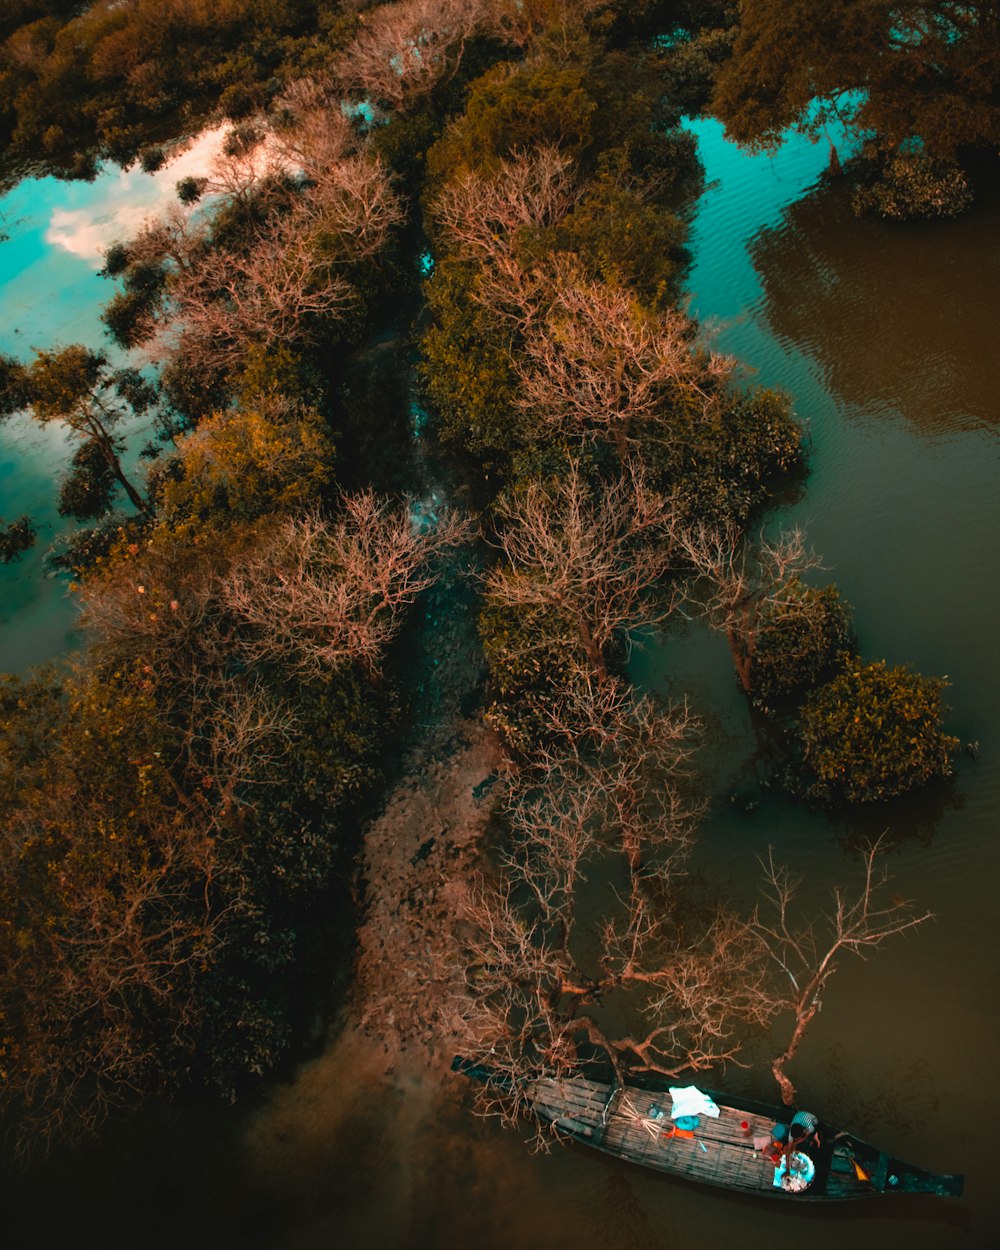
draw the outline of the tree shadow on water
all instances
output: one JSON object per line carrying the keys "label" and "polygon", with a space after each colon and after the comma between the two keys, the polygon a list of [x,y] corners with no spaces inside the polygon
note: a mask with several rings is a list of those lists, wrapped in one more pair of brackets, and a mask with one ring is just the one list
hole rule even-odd
{"label": "tree shadow on water", "polygon": [[912,841],[924,848],[931,845],[939,826],[948,813],[963,810],[964,797],[956,786],[954,778],[934,780],[898,798],[869,805],[842,806],[829,811],[836,841],[848,855],[857,856],[880,838],[884,850],[889,851]]}
{"label": "tree shadow on water", "polygon": [[822,366],[827,387],[847,409],[900,413],[922,434],[934,436],[956,429],[1000,425],[1000,400],[995,384],[995,328],[1000,286],[1000,253],[994,245],[1000,223],[1000,190],[986,186],[967,215],[951,221],[892,223],[854,217],[847,180],[832,180],[786,209],[779,227],[762,230],[750,244],[750,254],[765,292],[764,312],[776,337],[793,343]]}

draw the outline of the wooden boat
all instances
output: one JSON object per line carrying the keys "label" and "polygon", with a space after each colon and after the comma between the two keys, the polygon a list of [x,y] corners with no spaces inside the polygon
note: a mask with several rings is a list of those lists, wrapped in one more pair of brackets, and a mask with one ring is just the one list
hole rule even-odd
{"label": "wooden boat", "polygon": [[[965,1177],[935,1174],[914,1166],[833,1126],[820,1122],[820,1146],[808,1148],[808,1163],[800,1158],[803,1188],[795,1190],[781,1186],[786,1166],[776,1167],[764,1151],[754,1146],[770,1139],[774,1124],[790,1122],[789,1109],[704,1089],[720,1110],[718,1118],[703,1115],[691,1135],[675,1133],[670,1116],[669,1083],[643,1079],[623,1085],[574,1076],[559,1079],[541,1078],[527,1083],[525,1089],[533,1114],[553,1125],[559,1134],[641,1166],[740,1193],[797,1202],[848,1200],[879,1194],[914,1193],[961,1196]],[[456,1057],[451,1067],[470,1077],[503,1087],[505,1080],[485,1067]]]}

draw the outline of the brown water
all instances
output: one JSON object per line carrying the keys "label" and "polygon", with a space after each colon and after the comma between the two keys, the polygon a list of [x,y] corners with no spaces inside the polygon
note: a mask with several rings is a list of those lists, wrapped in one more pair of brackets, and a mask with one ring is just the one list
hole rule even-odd
{"label": "brown water", "polygon": [[[709,726],[706,766],[719,796],[701,835],[700,865],[745,896],[767,843],[807,878],[806,893],[818,907],[830,882],[855,879],[858,835],[891,830],[896,888],[936,912],[936,922],[839,973],[793,1071],[804,1105],[929,1168],[968,1174],[963,1200],[892,1197],[829,1212],[779,1208],[658,1177],[577,1148],[532,1157],[519,1137],[467,1115],[460,1080],[383,1075],[380,1065],[352,1034],[344,1034],[251,1109],[149,1114],[115,1134],[99,1149],[64,1156],[2,1185],[0,1223],[10,1247],[118,1246],[320,1250],[324,1247],[631,1250],[808,1245],[810,1249],[988,1247],[1000,1231],[1000,1187],[992,1167],[1000,1118],[997,895],[1000,891],[1000,666],[997,661],[1000,383],[1000,194],[996,190],[959,223],[904,229],[854,221],[840,189],[804,196],[823,164],[823,151],[793,143],[774,160],[740,156],[708,125],[699,128],[712,188],[702,201],[695,229],[694,307],[721,320],[720,343],[755,367],[762,382],[788,387],[811,430],[813,470],[805,491],[777,520],[803,523],[854,608],[863,652],[951,677],[952,732],[983,747],[978,763],[962,756],[955,781],[860,822],[830,818],[770,800],[744,815],[727,801],[731,790],[752,788],[760,760],[753,725],[734,685],[722,641],[699,633],[668,640],[637,660],[636,676],[657,688],[688,692]],[[769,1097],[768,1080],[732,1070],[720,1081]]]}

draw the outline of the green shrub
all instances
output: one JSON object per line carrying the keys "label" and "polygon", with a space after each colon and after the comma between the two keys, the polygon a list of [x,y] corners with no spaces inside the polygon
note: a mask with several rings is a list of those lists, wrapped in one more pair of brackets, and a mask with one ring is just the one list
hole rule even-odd
{"label": "green shrub", "polygon": [[438,185],[452,178],[463,168],[489,170],[516,152],[527,150],[541,143],[550,143],[576,157],[590,143],[592,118],[598,105],[585,88],[586,70],[578,65],[554,64],[543,60],[531,65],[515,66],[503,62],[486,72],[472,85],[464,114],[455,120],[427,153],[427,172]]}
{"label": "green shrub", "polygon": [[175,189],[179,202],[185,206],[189,206],[197,202],[201,197],[207,184],[207,179],[202,177],[188,176],[179,180],[175,185]]}
{"label": "green shrub", "polygon": [[778,485],[803,468],[802,431],[792,414],[789,398],[780,391],[761,388],[742,394],[736,391],[723,396],[714,417],[706,420],[694,406],[664,414],[664,429],[656,430],[643,449],[644,459],[664,489],[675,490],[690,518],[714,524],[727,520],[744,526],[754,511],[772,501]]}
{"label": "green shrub", "polygon": [[163,147],[155,145],[143,149],[139,155],[140,166],[143,172],[150,174],[154,173],[162,168],[166,160],[166,153]]}
{"label": "green shrub", "polygon": [[819,589],[807,586],[797,580],[789,586],[787,594],[778,602],[768,602],[762,609],[751,666],[751,697],[758,704],[785,697],[814,686],[835,668],[845,663],[852,651],[854,640],[849,606],[842,600],[836,587],[832,585]]}
{"label": "green shrub", "polygon": [[800,728],[807,795],[823,802],[869,803],[895,797],[935,777],[950,775],[950,757],[959,742],[942,731],[944,681],[914,673],[905,666],[890,668],[882,661],[850,667],[811,695],[803,707]]}
{"label": "green shrub", "polygon": [[81,520],[96,520],[109,511],[118,485],[113,468],[105,456],[99,443],[94,439],[86,439],[73,454],[71,471],[61,480],[58,505],[60,515]]}
{"label": "green shrub", "polygon": [[36,538],[36,529],[29,515],[25,515],[7,524],[0,517],[0,563],[12,563],[18,561],[25,551],[32,547]]}
{"label": "green shrub", "polygon": [[502,461],[524,440],[525,419],[516,406],[516,379],[509,353],[509,338],[473,297],[477,272],[469,263],[447,259],[439,262],[424,289],[433,319],[424,331],[420,343],[422,358],[419,367],[425,393],[436,415],[438,435],[445,444],[466,450],[489,465]]}
{"label": "green shrub", "polygon": [[872,182],[864,183],[854,191],[852,205],[857,215],[873,212],[887,219],[896,220],[957,216],[966,210],[974,198],[966,174],[954,163],[932,159],[922,153],[904,152],[894,154],[885,163]]}
{"label": "green shrub", "polygon": [[544,709],[545,701],[564,691],[572,684],[576,672],[560,639],[564,632],[555,615],[520,613],[504,605],[487,600],[479,616],[479,631],[489,672],[490,700],[485,714],[487,721],[512,750],[530,754],[533,745],[546,736]]}
{"label": "green shrub", "polygon": [[630,289],[650,308],[667,308],[677,303],[677,283],[688,255],[684,247],[688,227],[675,213],[648,201],[635,189],[618,186],[608,177],[594,183],[565,221],[540,236],[538,242],[547,251],[568,251],[580,256],[584,271],[596,273],[606,282]]}

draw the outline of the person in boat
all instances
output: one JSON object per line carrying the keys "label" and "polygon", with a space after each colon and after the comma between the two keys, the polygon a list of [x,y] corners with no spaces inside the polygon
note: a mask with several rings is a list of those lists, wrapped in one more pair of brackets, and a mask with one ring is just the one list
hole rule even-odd
{"label": "person in boat", "polygon": [[788,1131],[789,1133],[788,1150],[805,1150],[811,1147],[819,1148],[821,1144],[818,1119],[812,1112],[800,1111],[795,1114]]}

